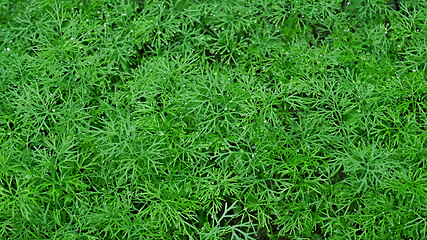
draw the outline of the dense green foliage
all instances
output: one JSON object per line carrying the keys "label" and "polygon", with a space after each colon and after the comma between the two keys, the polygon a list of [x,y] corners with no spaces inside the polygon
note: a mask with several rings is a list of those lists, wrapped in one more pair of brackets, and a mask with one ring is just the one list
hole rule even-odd
{"label": "dense green foliage", "polygon": [[427,239],[427,233],[427,95],[426,64],[427,57],[426,0],[298,0],[255,0],[213,1],[205,0],[125,1],[36,0],[20,1],[2,0],[0,4],[0,236],[6,239],[371,239]]}

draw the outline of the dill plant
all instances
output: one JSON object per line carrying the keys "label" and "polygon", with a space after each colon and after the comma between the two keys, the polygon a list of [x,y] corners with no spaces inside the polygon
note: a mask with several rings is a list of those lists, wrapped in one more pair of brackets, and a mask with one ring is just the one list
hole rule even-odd
{"label": "dill plant", "polygon": [[333,239],[426,239],[427,174],[426,169],[426,40],[426,1],[361,0],[357,1],[275,1],[271,0],[251,1],[153,1],[70,1],[33,0],[0,2],[0,235],[9,239]]}

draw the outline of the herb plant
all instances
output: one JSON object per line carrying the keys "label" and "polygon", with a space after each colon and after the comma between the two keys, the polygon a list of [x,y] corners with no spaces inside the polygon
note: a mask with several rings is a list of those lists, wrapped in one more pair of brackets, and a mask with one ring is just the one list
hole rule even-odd
{"label": "herb plant", "polygon": [[254,0],[247,1],[177,0],[62,1],[46,0],[11,1],[3,0],[0,4],[0,236],[10,239],[427,239],[427,160],[426,1],[396,0],[302,0],[298,1]]}

